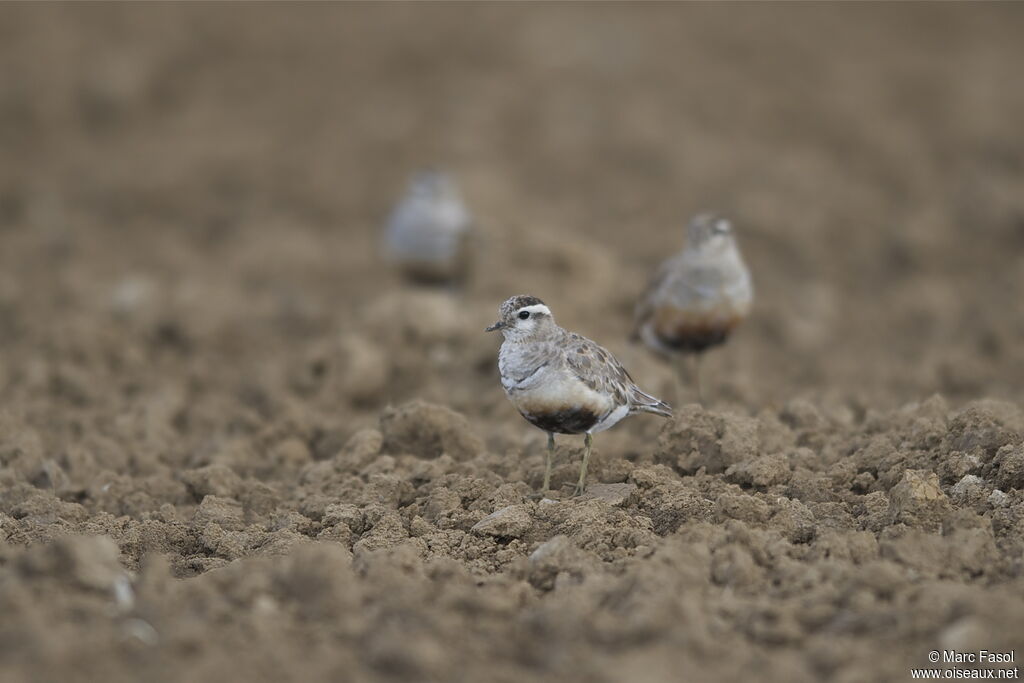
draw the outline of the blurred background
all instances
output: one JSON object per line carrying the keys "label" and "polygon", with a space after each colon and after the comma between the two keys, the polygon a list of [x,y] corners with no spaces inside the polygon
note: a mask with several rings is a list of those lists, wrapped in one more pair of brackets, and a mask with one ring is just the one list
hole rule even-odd
{"label": "blurred background", "polygon": [[[833,393],[864,405],[890,406],[940,392],[956,400],[984,396],[1021,399],[1024,248],[1024,92],[1017,85],[1023,8],[1012,4],[975,6],[461,5],[316,5],[312,6],[7,6],[2,9],[0,135],[6,161],[0,173],[0,319],[7,389],[41,351],[67,344],[87,354],[109,334],[128,345],[158,331],[190,347],[219,371],[256,380],[340,330],[375,344],[371,320],[399,284],[376,261],[380,226],[414,168],[435,164],[453,173],[483,236],[476,274],[458,307],[473,331],[492,321],[497,303],[515,292],[547,299],[561,322],[610,346],[651,385],[666,369],[626,343],[632,304],[658,262],[681,246],[690,215],[711,208],[731,216],[758,289],[754,315],[725,348],[708,355],[712,397],[752,410],[805,393]],[[477,363],[494,354],[494,338],[459,337]],[[472,383],[474,393],[493,392],[493,374]]]}
{"label": "blurred background", "polygon": [[[778,413],[798,428],[822,404],[839,432],[875,414],[941,393],[954,409],[978,398],[1024,401],[1024,87],[1024,4],[763,4],[234,4],[154,4],[1,4],[0,19],[0,413],[0,528],[21,529],[0,554],[68,529],[93,534],[117,514],[165,527],[148,542],[117,537],[126,567],[155,549],[172,555],[170,576],[196,575],[236,557],[196,531],[178,533],[208,493],[237,498],[268,527],[316,536],[327,500],[376,495],[400,451],[367,460],[342,492],[318,497],[301,488],[350,444],[371,443],[386,407],[419,397],[459,411],[487,446],[463,469],[499,488],[492,501],[476,503],[463,482],[464,532],[537,471],[517,454],[540,452],[544,434],[524,423],[503,397],[495,365],[499,339],[483,333],[506,296],[528,293],[545,299],[561,323],[612,349],[646,390],[673,399],[672,370],[628,340],[633,304],[661,260],[681,248],[690,216],[713,209],[731,218],[756,286],[753,314],[704,364],[705,393],[712,409],[765,417],[753,431],[781,430]],[[414,170],[431,164],[452,173],[476,222],[479,241],[473,277],[461,291],[414,289],[389,269],[379,255],[381,227]],[[633,461],[649,462],[662,422],[644,416],[600,436],[605,481],[624,481]],[[405,466],[388,514],[429,494],[432,463]],[[686,471],[673,510],[711,515],[719,490],[694,494]],[[851,509],[863,517],[903,472],[881,482],[860,476]],[[0,632],[0,652],[26,652],[19,627]],[[187,618],[169,662],[198,646]],[[817,451],[801,448],[791,461],[823,477]],[[95,652],[98,670],[116,665],[70,630],[81,651]],[[794,496],[812,502],[825,485],[816,480]],[[726,588],[720,614],[741,614]],[[864,632],[888,634],[885,620],[865,623]],[[854,450],[845,442],[829,447],[836,458]],[[55,660],[41,644],[34,666]],[[429,648],[409,657],[441,662]],[[285,500],[292,511],[266,522]]]}

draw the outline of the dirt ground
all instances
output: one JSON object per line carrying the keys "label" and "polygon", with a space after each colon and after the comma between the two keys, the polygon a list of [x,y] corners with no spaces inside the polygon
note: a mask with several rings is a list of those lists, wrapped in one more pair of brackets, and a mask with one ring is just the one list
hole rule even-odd
{"label": "dirt ground", "polygon": [[[4,5],[0,7],[0,675],[2,681],[682,681],[905,681],[932,649],[1024,651],[1024,143],[1023,8],[1020,4],[798,5]],[[563,324],[610,347],[643,387],[677,404],[677,418],[635,417],[596,437],[591,494],[571,499],[581,439],[561,437],[551,501],[528,496],[542,478],[544,435],[521,419],[502,395],[495,365],[499,338],[482,333],[509,294],[540,295]],[[632,303],[658,262],[681,245],[687,216],[712,207],[732,216],[758,290],[753,317],[706,362],[707,408],[676,395],[669,369],[627,340]],[[455,173],[480,226],[476,277],[461,293],[407,289],[378,259],[379,224],[413,168],[437,163]]]}

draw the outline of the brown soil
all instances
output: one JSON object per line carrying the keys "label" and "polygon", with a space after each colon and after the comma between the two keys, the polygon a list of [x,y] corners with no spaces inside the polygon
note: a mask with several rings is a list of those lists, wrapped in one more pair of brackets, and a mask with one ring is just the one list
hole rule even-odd
{"label": "brown soil", "polygon": [[[904,680],[932,649],[1024,648],[1024,264],[1023,9],[1022,5],[262,5],[5,5],[0,8],[0,637],[0,680],[390,680],[445,681]],[[756,280],[755,314],[704,365],[709,408],[680,402],[674,422],[637,416],[598,436],[589,495],[570,499],[581,439],[560,439],[552,502],[529,497],[542,476],[544,435],[521,420],[502,396],[495,367],[498,339],[482,332],[508,294],[540,295],[564,324],[609,346],[648,390],[673,399],[671,372],[627,339],[632,301],[658,261],[681,244],[686,215],[712,207],[733,217]],[[460,294],[405,289],[376,259],[377,227],[413,167],[439,162],[456,173],[481,226],[474,281]]]}

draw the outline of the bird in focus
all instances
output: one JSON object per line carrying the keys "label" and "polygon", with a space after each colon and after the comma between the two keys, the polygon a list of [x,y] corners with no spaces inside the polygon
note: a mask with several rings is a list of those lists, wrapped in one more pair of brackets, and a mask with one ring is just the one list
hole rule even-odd
{"label": "bird in focus", "polygon": [[593,434],[606,430],[627,416],[643,412],[665,417],[672,417],[672,409],[668,404],[642,391],[612,354],[591,340],[562,328],[556,323],[550,310],[538,297],[521,295],[509,298],[499,307],[499,319],[485,331],[501,330],[504,339],[499,352],[498,364],[502,385],[510,401],[526,420],[548,434],[548,445],[542,491],[547,491],[550,485],[555,434],[584,434],[584,453],[575,494],[584,493]]}
{"label": "bird in focus", "polygon": [[750,273],[739,250],[731,224],[728,220],[714,213],[702,213],[693,218],[689,224],[685,248],[661,265],[635,309],[634,339],[641,339],[650,349],[674,362],[681,383],[683,372],[683,357],[692,358],[691,373],[699,401],[703,402],[700,379],[700,361],[704,352],[725,342],[737,325],[748,316],[753,300],[753,288]]}
{"label": "bird in focus", "polygon": [[421,284],[459,285],[465,281],[470,267],[470,238],[472,230],[472,218],[452,178],[437,169],[425,169],[414,174],[404,195],[389,216],[385,229],[385,251],[387,256],[399,269],[408,280]]}

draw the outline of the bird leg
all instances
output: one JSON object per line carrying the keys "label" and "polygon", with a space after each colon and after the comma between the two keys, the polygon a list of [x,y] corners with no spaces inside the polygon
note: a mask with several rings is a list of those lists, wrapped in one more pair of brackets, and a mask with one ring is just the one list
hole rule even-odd
{"label": "bird leg", "polygon": [[704,401],[701,383],[700,371],[701,367],[702,353],[693,353],[692,367],[692,377],[696,390],[698,403],[702,406],[704,405]]}
{"label": "bird leg", "polygon": [[548,442],[546,456],[546,467],[541,491],[545,493],[549,490],[552,471],[552,465],[555,446],[554,432],[548,432]]}
{"label": "bird leg", "polygon": [[574,495],[578,496],[582,494],[585,490],[586,479],[588,466],[591,453],[592,441],[592,436],[589,432],[585,434],[584,449],[584,453],[578,482],[575,490]]}
{"label": "bird leg", "polygon": [[685,367],[685,358],[681,355],[677,354],[672,357],[672,362],[675,373],[675,404],[680,406],[684,404],[686,381],[689,374]]}

